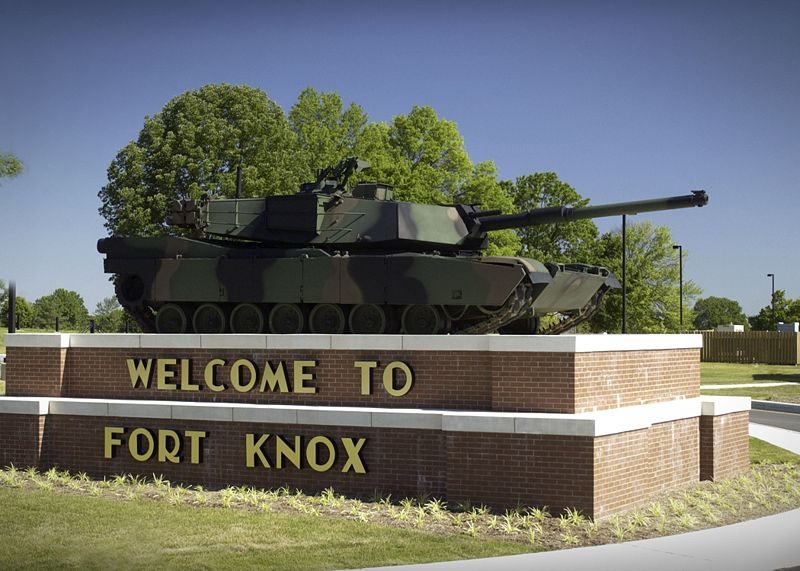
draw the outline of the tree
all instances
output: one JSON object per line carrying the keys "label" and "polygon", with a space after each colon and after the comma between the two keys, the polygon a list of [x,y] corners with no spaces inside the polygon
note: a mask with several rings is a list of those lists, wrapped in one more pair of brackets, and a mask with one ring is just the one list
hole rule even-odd
{"label": "tree", "polygon": [[[522,255],[538,259],[544,262],[580,262],[593,263],[599,231],[592,220],[579,220],[562,224],[548,224],[517,229],[516,231],[520,238]],[[501,184],[513,203],[516,211],[521,212],[541,208],[564,205],[580,207],[588,204],[589,200],[582,197],[573,187],[559,180],[555,172],[543,172],[519,177],[513,181],[505,181]]]}
{"label": "tree", "polygon": [[[627,331],[633,333],[658,333],[679,331],[679,263],[672,247],[673,243],[668,227],[654,225],[648,221],[627,225]],[[594,331],[619,331],[621,322],[621,290],[615,290],[606,295],[597,314],[590,321],[590,328]],[[607,267],[621,280],[622,236],[619,230],[603,234],[598,242],[599,250],[598,264]],[[684,314],[687,322],[691,322],[691,313],[688,308],[701,291],[691,280],[683,283],[684,303]]]}
{"label": "tree", "polygon": [[0,179],[8,178],[12,178],[20,174],[23,170],[23,164],[17,157],[12,154],[8,154],[0,153]]}
{"label": "tree", "polygon": [[747,316],[745,316],[739,303],[728,298],[711,296],[706,298],[698,299],[694,306],[693,311],[695,316],[693,322],[695,328],[701,330],[715,329],[718,325],[735,324],[744,324],[747,328],[748,324]]}
{"label": "tree", "polygon": [[414,106],[409,114],[396,116],[388,126],[382,123],[367,125],[356,147],[360,156],[370,161],[372,167],[368,174],[361,177],[385,182],[394,186],[398,200],[426,203],[448,203],[455,200],[473,175],[473,166],[464,147],[464,142],[454,122],[439,118],[430,106]]}
{"label": "tree", "polygon": [[749,322],[752,329],[758,331],[775,331],[777,322],[789,323],[800,322],[800,299],[793,299],[787,298],[785,290],[776,290],[774,297],[774,321],[773,318],[773,304],[762,307],[758,314],[749,318]]}
{"label": "tree", "polygon": [[[33,323],[33,309],[30,303],[22,296],[17,295],[15,299],[15,311],[18,323],[20,328],[31,327]],[[7,297],[0,305],[0,326],[7,327],[8,325],[8,310],[9,301]]]}
{"label": "tree", "polygon": [[96,330],[102,333],[121,332],[124,327],[124,311],[118,301],[115,297],[107,297],[96,304],[93,317],[95,321]]}
{"label": "tree", "polygon": [[108,183],[98,192],[101,201],[100,214],[106,219],[105,226],[113,234],[124,236],[148,236],[175,233],[164,221],[167,205],[174,200],[184,198],[197,199],[206,194],[228,197],[235,197],[237,170],[241,164],[243,197],[293,193],[299,187],[303,166],[297,160],[297,138],[291,130],[281,108],[269,99],[263,91],[249,87],[215,84],[185,93],[169,101],[160,113],[146,119],[138,138],[121,149],[108,169]]}
{"label": "tree", "polygon": [[[514,204],[498,180],[497,168],[491,160],[476,164],[471,177],[458,197],[458,202],[478,205],[484,210],[499,210],[504,213],[510,213],[514,211]],[[515,256],[520,249],[521,243],[518,234],[512,229],[490,232],[489,237],[489,246],[486,251],[486,255]]]}
{"label": "tree", "polygon": [[51,294],[38,298],[33,305],[33,327],[48,329],[54,327],[56,318],[59,318],[60,328],[82,330],[88,327],[88,311],[81,296],[74,291],[58,288]]}
{"label": "tree", "polygon": [[368,119],[362,108],[352,103],[343,111],[342,97],[332,92],[317,92],[309,86],[300,95],[288,115],[289,126],[297,138],[299,159],[302,164],[301,178],[305,181],[313,181],[317,170],[337,164],[343,159],[356,153],[356,146],[367,124]]}

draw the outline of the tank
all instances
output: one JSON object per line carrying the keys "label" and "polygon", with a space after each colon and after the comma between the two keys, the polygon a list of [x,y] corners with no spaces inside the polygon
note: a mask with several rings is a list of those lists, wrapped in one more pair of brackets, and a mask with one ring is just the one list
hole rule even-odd
{"label": "tank", "polygon": [[[577,208],[560,206],[513,214],[481,210],[473,204],[434,205],[395,201],[392,187],[378,183],[359,183],[348,192],[347,179],[367,164],[353,157],[320,172],[315,182],[303,184],[297,194],[254,198],[183,200],[170,205],[166,222],[195,237],[109,237],[98,241],[98,252],[105,254],[104,271],[113,275],[118,299],[148,333],[243,333],[406,334],[560,333],[586,320],[596,311],[605,292],[620,285],[606,268],[585,264],[556,264],[523,257],[484,256],[489,233],[495,230],[705,205],[709,199],[704,191],[673,197]],[[560,314],[560,320],[546,330],[538,329],[541,315]]]}

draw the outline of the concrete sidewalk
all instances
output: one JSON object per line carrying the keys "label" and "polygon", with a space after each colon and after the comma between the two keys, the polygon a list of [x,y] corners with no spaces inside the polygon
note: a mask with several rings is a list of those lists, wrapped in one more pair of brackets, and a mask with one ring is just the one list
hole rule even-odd
{"label": "concrete sidewalk", "polygon": [[[524,555],[391,567],[399,571],[475,571],[487,569],[494,571],[550,570],[638,570],[657,571],[666,570],[770,571],[789,568],[800,569],[800,508],[788,512],[732,525],[683,534],[632,542]],[[800,433],[782,429],[750,423],[751,435],[800,454]]]}

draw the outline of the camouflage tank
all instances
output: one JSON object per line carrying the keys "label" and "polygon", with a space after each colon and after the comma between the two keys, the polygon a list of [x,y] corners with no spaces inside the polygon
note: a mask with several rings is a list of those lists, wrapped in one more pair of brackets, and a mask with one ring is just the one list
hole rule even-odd
{"label": "camouflage tank", "polygon": [[[346,191],[347,178],[366,164],[353,158],[320,172],[317,182],[304,184],[296,195],[248,199],[181,200],[171,205],[166,219],[173,226],[191,229],[203,238],[167,237],[112,237],[99,240],[98,251],[105,254],[104,272],[113,274],[119,302],[135,316],[145,332],[176,333],[300,333],[407,334],[559,333],[591,317],[607,290],[620,286],[606,268],[583,264],[553,264],[528,258],[484,256],[489,231],[590,218],[706,205],[708,198],[703,190],[675,197],[579,208],[560,206],[507,215],[469,205],[433,205],[394,201],[392,187],[378,183],[361,183]],[[540,316],[557,313],[563,318],[546,331],[537,331]]]}

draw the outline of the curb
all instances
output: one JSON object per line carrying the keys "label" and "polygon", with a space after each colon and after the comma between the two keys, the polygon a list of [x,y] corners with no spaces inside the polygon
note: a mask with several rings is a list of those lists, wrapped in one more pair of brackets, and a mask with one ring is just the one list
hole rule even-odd
{"label": "curb", "polygon": [[800,405],[791,403],[776,402],[770,401],[751,400],[751,408],[755,410],[763,410],[777,412],[800,414]]}

